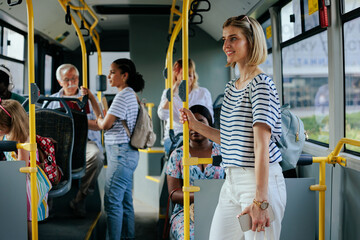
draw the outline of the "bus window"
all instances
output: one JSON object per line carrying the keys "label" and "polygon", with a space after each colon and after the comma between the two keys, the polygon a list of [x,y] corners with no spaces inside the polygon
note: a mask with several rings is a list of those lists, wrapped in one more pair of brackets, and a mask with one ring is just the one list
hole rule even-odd
{"label": "bus window", "polygon": [[270,18],[268,19],[264,22],[261,25],[263,29],[267,45],[267,49],[271,49],[272,47],[272,29],[271,22]]}
{"label": "bus window", "polygon": [[269,77],[273,78],[273,62],[272,55],[271,53],[269,54],[268,55],[266,61],[262,64],[258,66],[267,74],[268,74]]}
{"label": "bus window", "polygon": [[24,64],[11,61],[3,59],[0,58],[0,64],[4,64],[5,66],[9,68],[13,78],[14,89],[12,89],[12,92],[14,92],[20,95],[26,94],[24,91],[24,85],[25,87],[26,92],[28,91],[27,82],[24,78]]}
{"label": "bus window", "polygon": [[293,0],[281,8],[281,22],[282,42],[284,42],[318,26],[319,26],[319,8],[318,1],[312,0]]}
{"label": "bus window", "polygon": [[[345,134],[347,138],[356,139],[360,136],[360,126],[359,122],[360,114],[360,61],[359,57],[360,53],[360,47],[358,44],[358,39],[360,38],[360,34],[358,30],[360,26],[360,18],[356,18],[356,19],[346,22],[343,29],[344,33],[344,55],[345,63],[344,67],[345,75],[345,102],[346,106],[345,109],[346,113],[345,122]],[[346,149],[354,151],[360,153],[360,147],[351,146],[347,144]],[[349,3],[351,1],[345,1]],[[356,3],[352,1],[354,4]]]}
{"label": "bus window", "polygon": [[45,89],[44,95],[50,95],[51,93],[52,75],[52,56],[46,54],[45,57],[45,62],[44,79],[44,91]]}
{"label": "bus window", "polygon": [[4,30],[3,42],[2,46],[3,50],[2,54],[8,57],[16,59],[22,61],[24,60],[24,50],[25,38],[23,35],[5,27],[4,26],[3,32]]}
{"label": "bus window", "polygon": [[343,0],[342,3],[344,11],[344,13],[346,13],[351,11],[359,7],[360,7],[360,0]]}
{"label": "bus window", "polygon": [[301,17],[300,4],[300,0],[295,0],[290,2],[283,7],[282,6],[280,14],[281,16],[281,30],[282,42],[284,42],[300,34],[301,32]]}
{"label": "bus window", "polygon": [[304,21],[305,31],[309,30],[317,26],[319,26],[319,10],[318,1],[310,0],[304,0]]}
{"label": "bus window", "polygon": [[301,118],[304,123],[305,130],[308,131],[310,140],[327,144],[329,143],[329,105],[328,74],[327,32],[325,31],[283,48],[282,50],[283,74],[283,91],[284,103],[289,103],[295,114]]}
{"label": "bus window", "polygon": [[[109,67],[113,61],[119,58],[126,58],[130,59],[130,52],[103,52],[101,53],[102,59],[102,74],[108,76],[109,72]],[[95,54],[89,55],[89,89],[94,93],[96,93],[96,75],[98,74],[97,69],[98,71],[98,56],[97,52],[93,53]],[[109,82],[107,80],[107,90],[103,93],[106,94],[111,94],[115,95],[117,93],[117,89],[110,86]]]}

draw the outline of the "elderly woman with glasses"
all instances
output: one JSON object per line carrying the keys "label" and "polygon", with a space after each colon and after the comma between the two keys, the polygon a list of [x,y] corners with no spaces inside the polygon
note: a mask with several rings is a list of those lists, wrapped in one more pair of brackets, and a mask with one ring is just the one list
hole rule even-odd
{"label": "elderly woman with glasses", "polygon": [[[241,16],[228,18],[223,25],[223,50],[227,57],[227,66],[233,67],[237,66],[240,72],[240,77],[229,82],[225,87],[224,98],[221,110],[221,116],[220,131],[197,121],[193,114],[187,109],[181,109],[181,122],[189,121],[189,129],[195,129],[199,133],[217,143],[221,143],[222,163],[226,173],[226,180],[221,190],[218,204],[213,217],[210,234],[210,239],[280,239],[281,223],[284,213],[286,202],[286,191],[284,178],[279,163],[282,159],[281,153],[275,143],[281,136],[281,118],[279,97],[273,80],[261,70],[258,66],[266,60],[267,50],[264,33],[260,24],[253,18],[242,15]],[[251,231],[242,231],[237,218],[245,214],[249,214],[251,223]],[[270,222],[272,213],[274,213],[274,221]],[[250,88],[253,94],[249,97]]]}

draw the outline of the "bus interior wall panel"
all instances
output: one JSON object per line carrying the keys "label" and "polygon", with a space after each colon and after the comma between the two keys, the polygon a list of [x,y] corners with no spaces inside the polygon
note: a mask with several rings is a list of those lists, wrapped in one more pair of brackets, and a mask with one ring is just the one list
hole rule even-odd
{"label": "bus interior wall panel", "polygon": [[[160,16],[130,16],[130,29],[129,33],[130,47],[130,54],[131,58],[135,63],[137,67],[137,71],[141,73],[145,80],[145,89],[139,94],[141,98],[145,98],[149,102],[155,103],[153,123],[155,133],[160,137],[160,123],[158,118],[156,112],[165,84],[162,74],[162,69],[164,69],[166,53],[168,43],[167,41],[168,17]],[[226,58],[222,50],[220,42],[214,40],[209,34],[205,33],[202,29],[195,26],[190,26],[196,30],[195,38],[189,38],[190,56],[195,62],[197,72],[199,76],[199,85],[208,89],[212,94],[213,101],[219,93],[223,93],[224,87],[229,78],[229,69],[225,67],[226,63]],[[181,40],[175,44],[176,52],[173,58],[174,62],[181,57]],[[159,137],[155,145],[160,147]]]}

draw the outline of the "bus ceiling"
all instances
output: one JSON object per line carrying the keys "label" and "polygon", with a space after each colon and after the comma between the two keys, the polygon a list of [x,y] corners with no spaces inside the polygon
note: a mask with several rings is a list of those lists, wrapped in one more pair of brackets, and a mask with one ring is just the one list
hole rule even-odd
{"label": "bus ceiling", "polygon": [[[130,5],[128,0],[85,0],[86,4],[94,11],[99,20],[96,30],[101,35],[102,32],[116,31],[128,31],[130,23],[129,17],[135,15],[147,15],[150,17],[154,15],[170,15],[171,0],[141,0],[133,1]],[[228,17],[243,14],[251,15],[258,18],[263,13],[278,0],[231,0],[213,1],[199,1],[198,9],[209,9],[208,2],[211,3],[210,11],[199,12],[202,16],[203,20],[198,26],[206,32],[216,40],[220,40],[222,36],[221,25]],[[65,24],[65,14],[58,1],[33,0],[35,33],[44,36],[51,42],[65,47],[71,50],[76,50],[79,46],[79,41],[72,26]],[[0,19],[17,27],[21,30],[26,31],[26,5],[24,2],[16,6],[10,6],[5,3],[0,5]],[[80,13],[84,14],[86,19],[91,26],[93,20],[89,14],[80,10]],[[79,0],[69,0],[71,4],[79,7]],[[80,25],[80,20],[75,12],[71,12],[74,18]],[[176,5],[181,11],[182,5],[182,0],[177,0]]]}

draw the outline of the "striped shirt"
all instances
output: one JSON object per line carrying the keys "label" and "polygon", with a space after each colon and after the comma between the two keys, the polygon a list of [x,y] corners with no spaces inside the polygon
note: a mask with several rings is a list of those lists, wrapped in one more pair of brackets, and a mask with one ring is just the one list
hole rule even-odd
{"label": "striped shirt", "polygon": [[[221,149],[224,167],[255,167],[253,125],[258,122],[265,123],[271,128],[271,137],[269,147],[270,164],[282,161],[281,153],[275,143],[279,140],[281,135],[281,116],[279,98],[275,85],[271,78],[264,74],[259,74],[243,89],[236,89],[235,84],[236,80],[232,80],[226,85],[223,103],[221,110],[220,124],[221,142]],[[252,90],[251,102],[250,103],[249,92],[250,86]]]}
{"label": "striped shirt", "polygon": [[132,88],[126,86],[126,88],[117,93],[107,113],[112,115],[116,117],[116,119],[112,127],[104,133],[105,139],[105,144],[116,144],[129,143],[130,139],[127,134],[121,120],[126,120],[129,129],[131,134],[133,132],[137,117],[138,113],[138,103],[135,94],[136,94]]}

